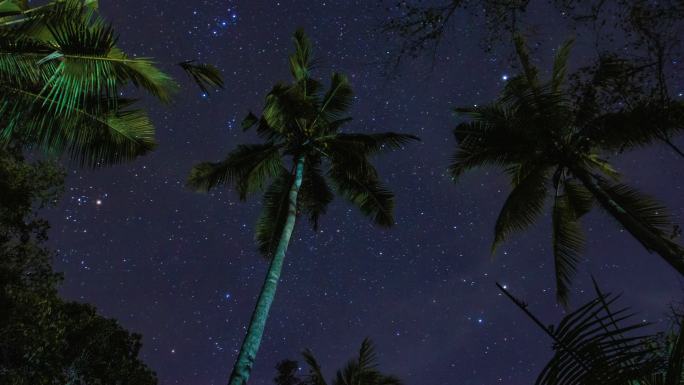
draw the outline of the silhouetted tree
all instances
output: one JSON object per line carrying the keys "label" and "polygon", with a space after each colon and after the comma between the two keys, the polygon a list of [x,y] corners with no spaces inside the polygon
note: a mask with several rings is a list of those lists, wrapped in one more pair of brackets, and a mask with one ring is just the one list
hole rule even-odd
{"label": "silhouetted tree", "polygon": [[335,196],[327,181],[333,182],[337,192],[356,206],[377,225],[388,227],[393,224],[393,194],[382,185],[377,172],[370,162],[369,157],[385,149],[400,148],[417,137],[395,133],[357,134],[339,132],[340,128],[351,120],[346,115],[353,98],[350,84],[344,75],[333,73],[328,90],[324,92],[322,83],[310,77],[313,63],[311,44],[301,29],[294,33],[295,51],[289,59],[293,82],[289,84],[277,84],[266,97],[265,107],[260,118],[250,113],[243,122],[244,130],[256,126],[257,134],[266,141],[262,144],[240,145],[221,162],[206,162],[196,165],[189,174],[188,185],[192,188],[205,191],[224,184],[234,185],[243,201],[250,193],[260,190],[270,182],[263,196],[263,211],[256,227],[256,238],[261,253],[270,260],[270,266],[230,379],[230,385],[242,385],[247,381],[261,341],[270,307],[274,299],[285,256],[298,214],[306,214],[316,229],[318,220]]}
{"label": "silhouetted tree", "polygon": [[[646,141],[655,132],[649,124],[648,105],[609,114],[596,114],[587,110],[585,105],[575,105],[564,89],[566,66],[571,44],[567,43],[558,50],[550,79],[544,82],[540,81],[537,69],[532,66],[523,39],[518,37],[515,44],[524,73],[508,81],[501,97],[492,104],[470,108],[460,108],[456,111],[471,120],[454,128],[454,134],[459,144],[449,169],[454,181],[468,170],[487,165],[500,166],[509,174],[513,188],[497,219],[492,251],[513,232],[525,229],[535,222],[544,209],[547,196],[552,195],[552,240],[558,301],[567,304],[568,290],[584,245],[579,219],[590,210],[594,202],[617,221],[649,251],[655,252],[680,273],[684,275],[684,249],[672,240],[675,229],[666,210],[660,203],[628,186],[617,182],[619,175],[608,161],[602,159],[602,154],[618,148]],[[684,112],[684,106],[680,103],[677,108]]]}
{"label": "silhouetted tree", "polygon": [[46,246],[48,223],[36,215],[37,210],[55,203],[62,190],[64,174],[61,168],[50,162],[25,162],[18,147],[0,150],[0,310],[0,383],[14,385],[59,384],[156,384],[156,376],[138,357],[141,336],[125,331],[116,321],[99,316],[92,306],[62,300],[56,293],[62,276],[53,272],[51,266],[52,253]]}

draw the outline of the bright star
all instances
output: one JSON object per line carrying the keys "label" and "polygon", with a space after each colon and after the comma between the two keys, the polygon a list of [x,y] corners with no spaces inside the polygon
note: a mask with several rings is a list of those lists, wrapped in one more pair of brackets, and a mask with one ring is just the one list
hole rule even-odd
{"label": "bright star", "polygon": [[505,74],[501,76],[501,78],[503,81],[507,81],[508,79],[508,75]]}

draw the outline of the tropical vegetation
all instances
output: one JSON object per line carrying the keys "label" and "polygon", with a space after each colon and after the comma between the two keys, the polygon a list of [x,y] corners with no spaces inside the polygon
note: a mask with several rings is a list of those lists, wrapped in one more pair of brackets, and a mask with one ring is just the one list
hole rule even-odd
{"label": "tropical vegetation", "polygon": [[385,149],[403,148],[406,143],[418,139],[411,135],[388,132],[384,133],[343,133],[340,129],[351,120],[346,114],[353,100],[352,90],[347,77],[338,73],[332,73],[329,87],[324,92],[322,83],[311,76],[314,63],[311,43],[302,30],[297,30],[294,35],[295,51],[288,60],[293,82],[276,84],[266,97],[264,109],[260,118],[250,112],[243,122],[244,130],[254,128],[264,143],[239,145],[220,162],[203,162],[193,167],[188,179],[188,185],[193,189],[206,191],[221,185],[232,185],[244,201],[250,193],[264,189],[262,214],[256,225],[255,235],[261,254],[270,260],[270,265],[230,380],[231,385],[242,385],[247,381],[257,353],[280,276],[286,251],[298,216],[304,214],[315,228],[335,195],[334,191],[348,200],[377,225],[387,228],[393,224],[393,195],[381,182],[378,174],[368,158]]}
{"label": "tropical vegetation", "polygon": [[[337,370],[336,374],[331,383],[333,385],[401,385],[402,381],[395,376],[383,374],[378,368],[377,357],[374,346],[371,340],[367,338],[363,340],[359,351],[358,356],[352,359],[341,369]],[[327,385],[328,383],[323,375],[321,366],[311,351],[307,349],[302,354],[303,359],[307,364],[309,368],[308,372],[303,379],[296,374],[299,369],[298,361],[286,360],[279,362],[276,366],[278,374],[274,381],[276,385]]]}
{"label": "tropical vegetation", "polygon": [[[546,207],[546,202],[550,195],[552,203],[551,225],[557,296],[560,303],[567,304],[570,286],[585,243],[579,220],[596,204],[613,218],[650,252],[655,252],[680,273],[684,275],[684,248],[675,242],[676,229],[665,207],[654,199],[630,186],[620,182],[620,175],[605,157],[617,149],[649,142],[664,127],[659,119],[650,117],[650,105],[639,105],[606,114],[596,114],[591,103],[576,103],[564,87],[571,41],[564,44],[557,52],[549,80],[541,81],[537,70],[532,64],[523,40],[519,35],[515,41],[523,73],[508,80],[499,99],[488,105],[455,109],[466,120],[452,131],[459,144],[448,170],[455,181],[466,171],[483,166],[497,166],[502,168],[510,178],[512,188],[496,220],[492,253],[513,232],[525,229],[537,221]],[[673,107],[684,112],[682,103]]]}
{"label": "tropical vegetation", "polygon": [[[0,146],[6,146],[13,142],[58,155],[65,154],[77,164],[92,167],[100,167],[130,160],[147,153],[155,147],[154,127],[144,109],[135,107],[136,98],[130,96],[130,86],[139,89],[165,103],[170,102],[179,85],[148,58],[129,56],[117,47],[118,37],[114,30],[97,12],[97,0],[55,0],[44,5],[32,7],[24,0],[2,0],[0,4],[0,134]],[[217,69],[209,65],[187,61],[179,64],[201,87],[221,87],[223,83]]]}

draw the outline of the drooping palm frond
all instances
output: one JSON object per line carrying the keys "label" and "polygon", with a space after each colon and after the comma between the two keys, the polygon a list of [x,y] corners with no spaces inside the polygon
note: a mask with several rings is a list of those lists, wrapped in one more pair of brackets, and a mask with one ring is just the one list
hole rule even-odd
{"label": "drooping palm frond", "polygon": [[193,60],[180,62],[179,65],[193,80],[200,88],[204,93],[209,92],[210,88],[224,88],[224,82],[219,70],[215,67],[211,65],[203,63],[197,63]]}
{"label": "drooping palm frond", "polygon": [[289,213],[289,193],[293,180],[293,176],[284,169],[277,178],[276,177],[264,193],[262,201],[262,212],[255,228],[255,237],[261,255],[268,259],[272,258],[279,244],[284,225]]}
{"label": "drooping palm frond", "polygon": [[555,266],[557,300],[566,307],[568,305],[569,295],[569,289],[576,270],[585,241],[578,219],[577,213],[570,200],[568,193],[555,196],[552,214],[552,241]]}
{"label": "drooping palm frond", "polygon": [[249,193],[262,189],[269,180],[279,175],[283,169],[280,147],[273,143],[241,145],[229,153],[225,160],[218,162],[203,162],[193,167],[187,182],[188,187],[200,191],[207,191],[220,185],[229,184],[234,184],[242,200],[246,199]]}
{"label": "drooping palm frond", "polygon": [[454,181],[467,171],[484,166],[508,166],[513,163],[522,162],[534,154],[536,145],[535,140],[530,138],[528,134],[520,130],[516,122],[516,113],[503,105],[497,103],[489,106],[472,109],[457,109],[457,112],[471,119],[471,121],[460,124],[452,131],[459,145],[449,167],[449,171]]}
{"label": "drooping palm frond", "polygon": [[298,205],[301,212],[307,215],[310,221],[313,226],[314,230],[318,230],[319,218],[325,214],[328,206],[334,198],[334,193],[330,188],[319,166],[313,162],[306,163],[301,189],[301,195],[298,201]]}
{"label": "drooping palm frond", "polygon": [[532,225],[543,210],[545,201],[547,196],[548,168],[542,165],[533,168],[526,173],[513,188],[506,200],[496,221],[494,239],[492,246],[492,253],[495,253],[497,247],[505,240],[507,236],[513,232],[523,230]]}
{"label": "drooping palm frond", "polygon": [[599,183],[615,202],[641,223],[648,227],[652,231],[665,238],[669,238],[674,228],[674,224],[668,209],[664,205],[653,198],[631,187],[624,184],[613,184],[600,179]]}
{"label": "drooping palm frond", "polygon": [[50,110],[50,105],[58,102],[42,96],[36,91],[32,92],[0,83],[3,93],[0,97],[0,119],[5,125],[0,131],[0,145],[4,145],[18,138],[47,152],[64,153],[69,154],[70,158],[82,166],[93,167],[106,166],[134,159],[149,152],[155,147],[154,128],[144,111],[126,108],[132,101],[119,99],[116,107],[103,103],[97,98],[88,98],[82,108],[74,109],[71,115],[56,120]]}
{"label": "drooping palm frond", "polygon": [[328,175],[334,183],[338,192],[361,210],[364,215],[369,217],[375,223],[384,227],[391,227],[394,223],[393,215],[394,199],[393,193],[383,186],[377,177],[377,170],[361,156],[351,153],[344,155],[336,151],[330,161]]}

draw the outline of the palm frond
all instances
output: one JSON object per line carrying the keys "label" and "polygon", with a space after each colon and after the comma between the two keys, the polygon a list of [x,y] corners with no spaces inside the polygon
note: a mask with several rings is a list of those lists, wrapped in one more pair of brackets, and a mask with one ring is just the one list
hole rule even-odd
{"label": "palm frond", "polygon": [[465,115],[473,120],[460,124],[452,131],[459,144],[449,167],[449,171],[454,181],[467,171],[484,166],[508,166],[513,163],[518,163],[528,160],[536,153],[535,148],[537,144],[529,136],[518,129],[516,112],[501,104],[496,103],[492,105],[473,109],[458,109],[457,112]]}
{"label": "palm frond", "polygon": [[602,293],[597,289],[598,297],[565,316],[552,333],[555,343],[554,348],[555,354],[539,375],[536,385],[592,385],[596,384],[615,385],[631,384],[645,377],[662,366],[662,362],[656,354],[653,335],[634,335],[647,325],[641,322],[627,323],[631,316],[626,308],[614,311],[611,308],[619,297]]}
{"label": "palm frond", "polygon": [[294,180],[292,174],[284,169],[274,180],[264,193],[262,201],[262,211],[255,228],[255,238],[257,242],[259,251],[265,258],[269,259],[273,257],[279,243],[281,236],[289,211],[289,192]]}
{"label": "palm frond", "polygon": [[277,176],[283,169],[282,161],[278,146],[272,143],[261,144],[241,145],[229,153],[225,160],[218,162],[203,162],[193,167],[187,182],[188,187],[200,191],[207,191],[219,185],[228,184],[233,184],[239,194],[241,200],[245,200],[249,193],[262,189],[264,185],[269,179]]}
{"label": "palm frond", "polygon": [[559,48],[556,54],[553,65],[551,83],[551,90],[554,92],[558,92],[561,86],[565,80],[567,69],[567,64],[570,52],[573,45],[574,41],[573,39],[569,39]]}
{"label": "palm frond", "polygon": [[202,91],[206,93],[210,91],[210,88],[224,88],[224,82],[220,72],[217,68],[212,65],[203,63],[197,63],[194,61],[185,61],[178,64],[188,74]]}
{"label": "palm frond", "polygon": [[601,179],[599,184],[619,206],[625,210],[632,216],[651,230],[668,239],[674,228],[674,224],[670,214],[666,207],[661,203],[652,197],[641,192],[625,184],[613,184]]}
{"label": "palm frond", "polygon": [[557,298],[560,303],[567,307],[569,296],[569,289],[576,271],[576,266],[579,262],[581,253],[585,242],[581,227],[577,221],[577,213],[570,200],[569,195],[564,194],[555,197],[552,215],[552,238],[553,252],[555,264],[556,286]]}
{"label": "palm frond", "polygon": [[321,106],[319,112],[319,116],[315,119],[317,120],[322,118],[328,121],[336,120],[344,117],[344,114],[350,109],[353,99],[353,92],[350,84],[346,76],[338,73],[333,73],[330,86],[323,98],[321,102]]}
{"label": "palm frond", "polygon": [[359,351],[358,362],[358,366],[360,371],[367,371],[374,370],[377,366],[377,357],[372,341],[366,337],[362,342],[361,347]]}
{"label": "palm frond", "polygon": [[87,98],[81,108],[75,108],[70,116],[55,120],[50,105],[59,102],[36,93],[14,87],[0,82],[0,88],[3,92],[0,98],[0,119],[6,124],[0,131],[0,145],[4,145],[14,139],[19,138],[46,151],[58,154],[67,153],[71,159],[83,166],[100,167],[130,160],[147,153],[155,147],[154,128],[144,111],[124,108],[133,101],[118,99],[118,108],[108,107],[97,98]]}
{"label": "palm frond", "polygon": [[572,209],[576,218],[580,218],[590,211],[594,203],[594,199],[590,191],[589,191],[582,185],[569,180],[565,180],[563,186],[565,194],[567,198],[568,204]]}
{"label": "palm frond", "polygon": [[307,214],[314,230],[318,230],[319,218],[326,213],[327,207],[334,199],[334,195],[321,172],[320,167],[312,162],[308,162],[305,167],[302,184],[300,190],[298,201],[298,205],[302,213]]}
{"label": "palm frond", "polygon": [[495,227],[495,235],[492,247],[492,254],[496,251],[497,246],[505,240],[510,233],[522,230],[533,224],[536,219],[542,212],[547,193],[548,173],[547,167],[542,166],[538,166],[528,172],[526,176],[522,177],[517,185],[514,186],[505,203],[497,219]]}
{"label": "palm frond", "polygon": [[310,350],[306,349],[302,354],[304,358],[310,369],[307,378],[307,383],[313,385],[328,385],[322,373],[322,370],[320,365],[315,358],[313,354]]}
{"label": "palm frond", "polygon": [[394,194],[383,186],[377,178],[377,173],[372,165],[358,157],[352,156],[344,159],[338,155],[332,159],[328,174],[336,186],[338,192],[361,210],[362,214],[371,218],[373,222],[380,226],[389,227],[394,224],[393,214],[394,200]]}
{"label": "palm frond", "polygon": [[163,102],[169,102],[177,87],[174,81],[165,73],[158,69],[149,58],[130,58],[116,47],[117,38],[111,27],[98,18],[86,23],[72,18],[68,18],[53,24],[47,25],[54,39],[60,62],[54,74],[44,87],[44,91],[50,97],[54,97],[60,101],[57,112],[69,112],[68,107],[77,106],[83,93],[100,94],[111,96],[118,94],[120,88],[129,83],[142,88]]}
{"label": "palm frond", "polygon": [[292,75],[296,81],[301,81],[309,77],[309,74],[312,69],[313,62],[311,42],[306,35],[303,29],[299,28],[294,32],[293,39],[295,46],[295,52],[289,57],[290,69]]}

